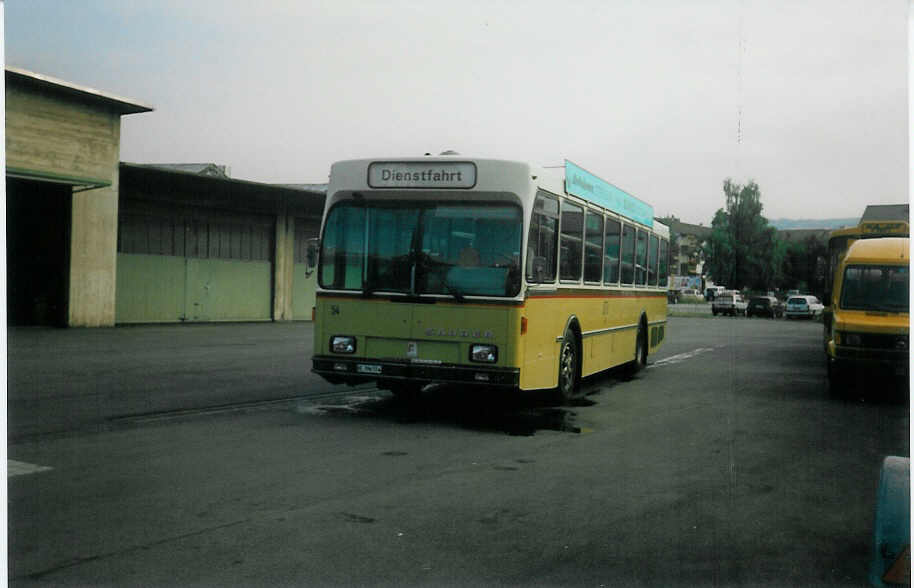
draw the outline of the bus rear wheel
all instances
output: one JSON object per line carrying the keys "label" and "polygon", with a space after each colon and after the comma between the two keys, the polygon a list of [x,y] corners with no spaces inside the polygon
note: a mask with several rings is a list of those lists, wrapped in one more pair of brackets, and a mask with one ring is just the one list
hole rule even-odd
{"label": "bus rear wheel", "polygon": [[557,399],[563,401],[570,401],[577,397],[579,386],[579,363],[580,359],[578,347],[576,339],[571,329],[567,329],[563,337],[562,342],[559,359],[558,378],[558,385],[556,391]]}
{"label": "bus rear wheel", "polygon": [[629,363],[626,370],[629,377],[633,376],[641,370],[647,364],[648,346],[647,348],[646,332],[642,323],[638,329],[635,346],[635,355],[634,360]]}

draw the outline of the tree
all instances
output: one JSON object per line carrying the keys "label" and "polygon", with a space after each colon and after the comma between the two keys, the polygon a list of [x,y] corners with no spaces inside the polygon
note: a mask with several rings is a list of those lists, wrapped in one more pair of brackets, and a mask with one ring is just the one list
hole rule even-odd
{"label": "tree", "polygon": [[827,255],[827,245],[823,239],[815,235],[811,235],[799,242],[784,242],[785,255],[784,255],[779,286],[785,289],[796,289],[823,297],[825,288],[825,271]]}
{"label": "tree", "polygon": [[708,272],[716,283],[725,283],[729,288],[740,289],[747,287],[764,291],[773,286],[779,275],[784,249],[777,244],[776,231],[761,214],[763,208],[758,185],[753,180],[744,186],[734,183],[729,178],[724,181],[723,188],[726,200],[726,208],[717,211],[712,222],[712,231],[705,250]]}

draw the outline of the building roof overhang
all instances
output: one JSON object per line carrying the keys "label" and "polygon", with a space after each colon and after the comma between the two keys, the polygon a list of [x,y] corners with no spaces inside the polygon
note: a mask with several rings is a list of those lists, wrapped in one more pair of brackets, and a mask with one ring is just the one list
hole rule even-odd
{"label": "building roof overhang", "polygon": [[119,96],[92,88],[76,84],[20,68],[5,65],[7,85],[14,80],[19,82],[48,90],[107,107],[122,115],[148,112],[153,111],[152,107],[141,103],[135,100]]}

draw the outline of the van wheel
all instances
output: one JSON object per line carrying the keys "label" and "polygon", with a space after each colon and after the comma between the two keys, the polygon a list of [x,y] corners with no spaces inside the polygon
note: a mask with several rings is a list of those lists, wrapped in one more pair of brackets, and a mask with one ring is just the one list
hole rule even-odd
{"label": "van wheel", "polygon": [[833,396],[842,397],[847,393],[848,385],[845,375],[838,365],[830,359],[830,358],[826,353],[827,374],[829,391]]}
{"label": "van wheel", "polygon": [[564,402],[572,400],[577,397],[579,386],[579,371],[580,355],[576,339],[571,329],[566,329],[563,338],[560,352],[558,372],[558,385],[556,389],[556,393],[557,399]]}

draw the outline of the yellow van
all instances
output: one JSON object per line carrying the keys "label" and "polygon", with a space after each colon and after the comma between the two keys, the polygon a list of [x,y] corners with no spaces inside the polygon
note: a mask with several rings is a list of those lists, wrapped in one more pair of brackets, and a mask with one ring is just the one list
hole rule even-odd
{"label": "yellow van", "polygon": [[848,380],[856,381],[855,375],[877,376],[881,375],[907,379],[909,362],[909,238],[889,238],[860,239],[852,244],[838,266],[835,276],[830,303],[834,316],[825,335],[825,344],[829,382],[832,390],[840,390]]}

